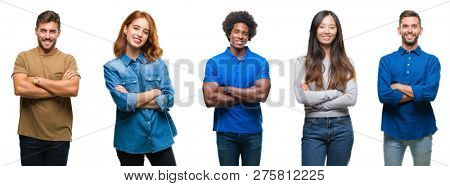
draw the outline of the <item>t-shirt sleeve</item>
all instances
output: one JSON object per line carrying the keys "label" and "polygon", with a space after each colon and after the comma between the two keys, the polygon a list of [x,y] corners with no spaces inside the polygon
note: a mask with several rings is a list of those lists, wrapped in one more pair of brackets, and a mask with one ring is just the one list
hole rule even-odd
{"label": "t-shirt sleeve", "polygon": [[27,69],[26,70],[25,57],[23,52],[21,53],[20,53],[17,57],[15,62],[13,71],[12,76],[15,74],[20,73],[22,73],[28,75],[29,73]]}
{"label": "t-shirt sleeve", "polygon": [[269,64],[267,60],[265,59],[264,59],[260,61],[260,65],[257,72],[257,76],[256,79],[270,79],[269,68]]}
{"label": "t-shirt sleeve", "polygon": [[78,69],[75,58],[71,55],[68,55],[65,61],[65,71],[69,70],[75,72],[76,75],[81,77],[79,73],[78,74]]}
{"label": "t-shirt sleeve", "polygon": [[216,64],[214,60],[215,59],[211,59],[207,62],[205,70],[205,76],[203,82],[218,82],[218,76],[217,71]]}

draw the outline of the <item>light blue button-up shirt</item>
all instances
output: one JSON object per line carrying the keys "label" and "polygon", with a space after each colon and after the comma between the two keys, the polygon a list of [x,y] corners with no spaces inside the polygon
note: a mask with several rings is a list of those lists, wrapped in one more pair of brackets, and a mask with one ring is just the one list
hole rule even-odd
{"label": "light blue button-up shirt", "polygon": [[[174,105],[174,90],[164,61],[158,58],[155,62],[149,62],[141,53],[135,61],[124,54],[118,58],[111,60],[104,65],[104,75],[106,86],[110,93],[117,107],[114,140],[114,146],[117,150],[132,154],[154,153],[165,149],[171,147],[174,142],[173,138],[177,133],[175,126],[171,117],[167,110]],[[138,94],[154,89],[161,89],[162,95],[154,98],[160,109],[136,108]],[[114,89],[118,85],[125,87],[129,93],[122,93]]]}

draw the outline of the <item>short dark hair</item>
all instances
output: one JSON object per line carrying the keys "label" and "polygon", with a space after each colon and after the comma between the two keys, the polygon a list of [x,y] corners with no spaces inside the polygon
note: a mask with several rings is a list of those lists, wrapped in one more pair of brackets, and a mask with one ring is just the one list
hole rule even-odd
{"label": "short dark hair", "polygon": [[249,29],[249,42],[256,34],[257,23],[254,20],[253,16],[251,15],[246,11],[235,11],[230,13],[229,13],[225,19],[222,24],[223,30],[224,31],[227,38],[229,41],[229,37],[234,26],[234,24],[238,23],[242,23],[246,24]]}
{"label": "short dark hair", "polygon": [[42,23],[56,22],[58,25],[58,30],[60,30],[60,18],[58,14],[53,11],[47,10],[49,11],[42,12],[37,18],[36,24],[36,28],[38,28],[39,24]]}
{"label": "short dark hair", "polygon": [[417,17],[419,20],[419,25],[421,25],[421,19],[418,13],[412,10],[407,10],[403,11],[400,15],[399,20],[399,25],[400,25],[403,18],[408,17]]}

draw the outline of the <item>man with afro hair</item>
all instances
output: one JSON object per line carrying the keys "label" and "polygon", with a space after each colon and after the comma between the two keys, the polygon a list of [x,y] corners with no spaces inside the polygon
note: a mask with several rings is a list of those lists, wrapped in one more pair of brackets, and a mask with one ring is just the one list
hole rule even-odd
{"label": "man with afro hair", "polygon": [[262,140],[262,115],[260,102],[265,102],[268,96],[271,86],[269,72],[269,65],[266,59],[251,51],[246,45],[256,34],[257,24],[249,13],[245,11],[230,12],[222,24],[225,34],[230,44],[226,51],[212,58],[207,62],[203,86],[203,91],[205,103],[207,107],[215,107],[213,131],[216,131],[219,161],[221,166],[239,166],[239,157],[242,157],[242,166],[258,166],[260,163]]}

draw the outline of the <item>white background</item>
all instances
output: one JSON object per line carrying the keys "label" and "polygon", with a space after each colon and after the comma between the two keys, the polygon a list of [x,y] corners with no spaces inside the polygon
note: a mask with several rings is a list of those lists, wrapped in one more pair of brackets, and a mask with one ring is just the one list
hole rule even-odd
{"label": "white background", "polygon": [[[213,109],[204,108],[201,90],[205,60],[224,51],[228,44],[221,27],[223,19],[231,10],[248,10],[258,23],[257,34],[248,45],[252,50],[269,60],[271,69],[272,87],[268,103],[262,104],[264,123],[263,149],[261,165],[281,168],[301,165],[300,143],[304,115],[303,106],[296,103],[292,90],[293,59],[306,53],[311,18],[320,10],[331,9],[337,14],[342,24],[347,54],[355,61],[359,88],[358,104],[351,109],[355,138],[350,166],[371,167],[383,165],[382,140],[380,125],[382,104],[378,101],[376,86],[379,57],[398,49],[402,40],[397,33],[398,17],[403,10],[411,9],[420,13],[424,31],[418,42],[423,50],[437,56],[441,63],[441,81],[438,95],[433,104],[439,130],[433,137],[432,166],[448,166],[450,158],[449,138],[450,134],[448,107],[449,100],[448,65],[450,54],[448,47],[449,39],[450,2],[441,0],[379,1],[247,1],[233,0],[211,1],[146,1],[142,0],[76,1],[29,1],[0,0],[0,60],[1,64],[0,73],[0,142],[1,146],[0,165],[9,166],[20,166],[20,161],[17,129],[19,114],[19,97],[15,96],[10,76],[18,53],[38,45],[34,31],[37,15],[46,10],[53,10],[61,15],[62,31],[56,47],[62,51],[71,54],[76,58],[82,78],[78,97],[72,99],[74,113],[73,136],[69,156],[68,166],[75,167],[98,166],[106,167],[119,165],[115,150],[112,146],[115,116],[115,106],[104,85],[103,64],[113,58],[112,46],[123,20],[134,10],[148,11],[156,21],[161,46],[164,51],[163,59],[168,63],[170,75],[174,84],[177,104],[170,111],[179,132],[173,147],[178,165],[183,167],[212,168],[218,166],[215,134],[212,130]],[[405,154],[404,165],[413,165],[409,151]],[[190,61],[189,65],[173,65],[183,61]]]}

